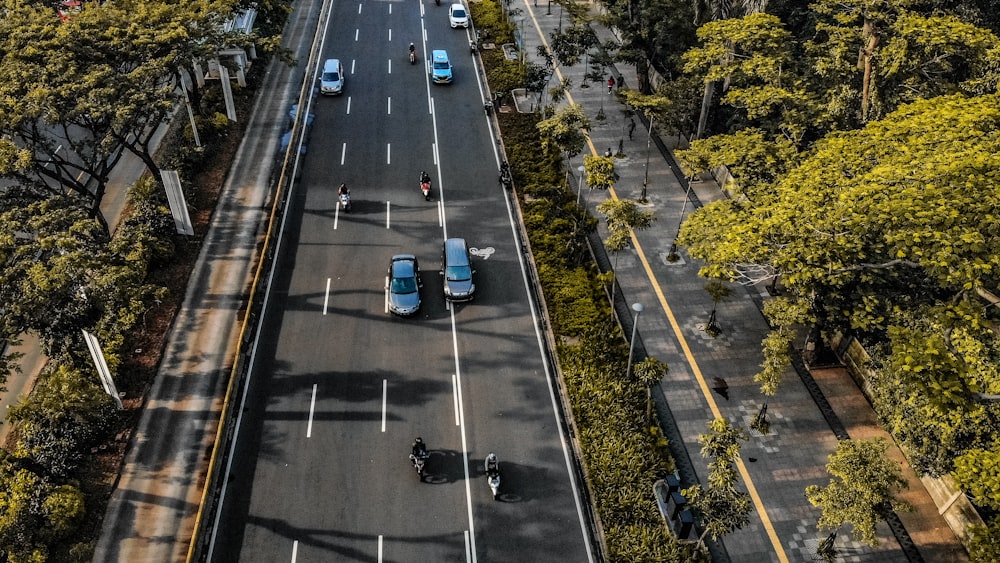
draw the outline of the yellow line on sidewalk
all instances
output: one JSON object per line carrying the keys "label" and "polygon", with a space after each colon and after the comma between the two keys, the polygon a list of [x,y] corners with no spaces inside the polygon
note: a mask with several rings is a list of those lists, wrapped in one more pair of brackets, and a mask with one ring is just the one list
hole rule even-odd
{"label": "yellow line on sidewalk", "polygon": [[[633,230],[631,239],[648,278],[666,315],[694,375],[714,417],[724,418],[704,377],[660,286],[641,246]],[[742,458],[736,458],[736,465],[780,562],[788,563],[789,559],[769,517],[765,507]],[[551,49],[530,5],[525,1],[525,5],[542,43],[550,53]],[[587,144],[593,156],[599,155],[589,135],[586,135]],[[555,74],[562,80],[562,75],[558,63],[553,61]],[[618,200],[617,192],[612,186],[609,191],[612,198]],[[567,101],[571,104],[575,103],[570,92],[566,92]]]}

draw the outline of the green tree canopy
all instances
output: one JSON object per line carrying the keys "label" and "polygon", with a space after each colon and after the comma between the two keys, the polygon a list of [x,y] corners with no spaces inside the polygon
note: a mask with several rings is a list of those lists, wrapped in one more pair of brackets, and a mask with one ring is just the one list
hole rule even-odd
{"label": "green tree canopy", "polygon": [[824,487],[813,485],[806,488],[806,495],[811,504],[823,509],[818,524],[819,528],[837,529],[849,522],[853,525],[856,538],[873,547],[879,545],[876,524],[891,511],[909,509],[909,504],[894,497],[897,490],[908,487],[898,463],[885,455],[889,444],[883,439],[879,438],[872,440],[840,440],[835,452],[829,456],[827,471],[831,477],[829,484]]}

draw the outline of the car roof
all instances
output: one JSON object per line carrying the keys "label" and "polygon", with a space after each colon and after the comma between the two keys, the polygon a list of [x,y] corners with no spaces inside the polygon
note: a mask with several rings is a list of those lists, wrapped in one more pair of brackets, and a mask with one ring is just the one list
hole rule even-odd
{"label": "car roof", "polygon": [[452,3],[451,6],[451,10],[460,9],[464,11],[464,5],[460,3]]}
{"label": "car roof", "polygon": [[338,59],[332,58],[331,59],[327,59],[324,64],[324,68],[331,66],[339,66],[340,63]]}
{"label": "car roof", "polygon": [[393,271],[393,275],[399,277],[409,277],[415,275],[415,269],[414,265],[416,259],[414,255],[408,254],[401,255],[396,255],[392,257],[391,264]]}
{"label": "car roof", "polygon": [[445,50],[432,50],[433,59],[436,61],[447,61],[448,57]]}

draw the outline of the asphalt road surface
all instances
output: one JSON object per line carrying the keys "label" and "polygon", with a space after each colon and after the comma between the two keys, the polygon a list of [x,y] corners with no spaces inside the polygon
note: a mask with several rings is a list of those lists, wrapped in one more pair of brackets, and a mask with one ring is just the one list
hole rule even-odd
{"label": "asphalt road surface", "polygon": [[[334,3],[321,58],[341,58],[347,78],[343,96],[315,99],[315,117],[298,185],[291,197],[285,239],[259,341],[246,408],[212,550],[212,561],[589,561],[592,557],[543,358],[506,198],[497,181],[497,160],[467,31],[448,27],[447,4],[408,2]],[[421,264],[423,306],[415,317],[401,318],[388,314],[384,286],[391,255],[414,253]],[[448,305],[442,295],[441,246],[446,237],[464,237],[472,248],[478,296],[472,303]],[[454,66],[454,84],[431,84],[426,63],[432,49],[447,49]],[[412,439],[422,435],[431,452],[424,481],[419,480],[407,457]],[[503,494],[493,500],[481,466],[490,451],[499,454]],[[337,210],[336,187],[343,181],[352,189],[353,209],[348,213]],[[425,201],[417,188],[421,169],[434,179],[433,201]],[[410,41],[416,44],[420,62],[411,66],[406,55]]]}

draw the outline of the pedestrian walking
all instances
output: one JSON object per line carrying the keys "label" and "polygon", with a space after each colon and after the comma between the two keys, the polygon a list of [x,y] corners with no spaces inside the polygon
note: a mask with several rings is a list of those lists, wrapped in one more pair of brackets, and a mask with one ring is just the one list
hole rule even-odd
{"label": "pedestrian walking", "polygon": [[618,90],[621,90],[624,84],[624,79],[622,75],[619,75],[617,79],[617,86]]}
{"label": "pedestrian walking", "polygon": [[609,77],[607,83],[608,89],[608,93],[611,94],[615,85],[615,81],[613,77]]}
{"label": "pedestrian walking", "polygon": [[612,157],[613,154],[611,149],[609,146],[606,151],[604,155],[607,159],[608,158]]}
{"label": "pedestrian walking", "polygon": [[635,123],[634,119],[630,118],[630,123],[628,129],[628,131],[629,139],[632,140],[634,131],[636,127],[636,123]]}

